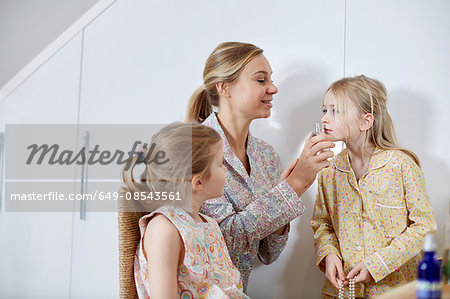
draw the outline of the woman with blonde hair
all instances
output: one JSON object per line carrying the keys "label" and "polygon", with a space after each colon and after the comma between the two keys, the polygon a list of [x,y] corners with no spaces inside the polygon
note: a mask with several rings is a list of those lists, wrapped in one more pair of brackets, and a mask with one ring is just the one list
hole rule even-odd
{"label": "woman with blonde hair", "polygon": [[327,278],[323,289],[324,297],[366,297],[379,295],[394,287],[416,279],[417,269],[423,242],[423,237],[428,233],[436,230],[436,224],[431,205],[425,190],[424,178],[417,156],[412,152],[398,145],[392,121],[387,109],[387,100],[386,89],[380,81],[362,75],[341,79],[331,84],[324,97],[322,122],[324,127],[324,133],[335,141],[343,141],[347,147],[331,161],[331,166],[321,171],[318,176],[318,193],[311,222],[314,233],[316,253],[316,264],[325,274]]}
{"label": "woman with blonde hair", "polygon": [[[228,169],[224,195],[204,203],[201,210],[216,219],[220,226],[233,262],[242,274],[245,290],[254,263],[257,256],[264,264],[269,264],[276,260],[285,246],[287,241],[290,221],[301,215],[306,210],[300,197],[314,181],[317,173],[320,169],[329,165],[328,158],[332,157],[332,152],[323,150],[334,146],[327,136],[318,136],[307,139],[302,155],[281,174],[280,158],[272,146],[250,134],[249,129],[251,123],[254,119],[270,117],[273,96],[278,90],[271,80],[272,71],[269,63],[262,53],[264,51],[251,43],[227,42],[218,45],[207,59],[204,70],[202,86],[193,93],[188,106],[187,120],[200,122],[216,130],[224,141],[224,166]],[[213,106],[218,107],[218,113],[213,112]]]}

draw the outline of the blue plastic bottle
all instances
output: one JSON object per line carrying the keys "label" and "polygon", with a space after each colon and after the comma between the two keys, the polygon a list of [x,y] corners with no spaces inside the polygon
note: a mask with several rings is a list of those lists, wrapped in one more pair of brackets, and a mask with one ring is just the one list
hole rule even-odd
{"label": "blue plastic bottle", "polygon": [[436,245],[433,234],[429,234],[425,236],[423,260],[422,258],[418,268],[417,295],[417,299],[440,299],[442,286],[441,277],[440,264],[435,257]]}

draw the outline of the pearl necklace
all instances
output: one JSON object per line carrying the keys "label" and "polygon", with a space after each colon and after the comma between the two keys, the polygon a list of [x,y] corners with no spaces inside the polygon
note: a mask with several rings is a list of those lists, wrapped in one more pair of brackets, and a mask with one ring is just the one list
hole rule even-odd
{"label": "pearl necklace", "polygon": [[[355,299],[355,280],[354,278],[349,280],[349,299]],[[343,282],[339,279],[337,279],[337,280],[339,287],[338,299],[344,299],[344,287]]]}

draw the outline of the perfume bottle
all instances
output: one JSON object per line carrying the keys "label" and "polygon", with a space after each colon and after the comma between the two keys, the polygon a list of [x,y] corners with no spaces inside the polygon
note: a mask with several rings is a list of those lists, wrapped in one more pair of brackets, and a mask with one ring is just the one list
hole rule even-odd
{"label": "perfume bottle", "polygon": [[418,273],[417,289],[416,293],[417,299],[441,299],[441,290],[442,286],[441,277],[440,264],[435,255],[436,249],[437,248],[436,243],[432,234],[427,234],[425,238],[424,246],[423,251],[423,257],[420,263],[419,262]]}
{"label": "perfume bottle", "polygon": [[322,128],[320,123],[316,122],[315,125],[314,130],[312,134],[312,137],[316,136],[322,133]]}

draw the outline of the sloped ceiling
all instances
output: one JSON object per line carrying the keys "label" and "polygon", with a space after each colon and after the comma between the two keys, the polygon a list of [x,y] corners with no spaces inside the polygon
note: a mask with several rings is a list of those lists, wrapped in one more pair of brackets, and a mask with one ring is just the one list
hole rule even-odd
{"label": "sloped ceiling", "polygon": [[[116,0],[0,0],[0,102],[30,74],[50,57],[60,47],[71,38],[66,32],[72,28],[70,35],[74,35],[85,27],[94,18]],[[31,66],[32,62],[62,36],[67,40],[60,40],[58,46],[46,51],[45,55]],[[78,22],[87,13],[89,18],[84,17],[83,23]],[[73,24],[78,23],[77,28],[73,28]]]}

